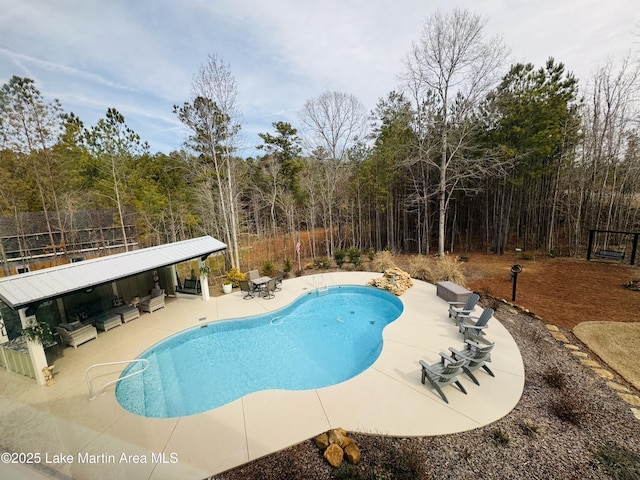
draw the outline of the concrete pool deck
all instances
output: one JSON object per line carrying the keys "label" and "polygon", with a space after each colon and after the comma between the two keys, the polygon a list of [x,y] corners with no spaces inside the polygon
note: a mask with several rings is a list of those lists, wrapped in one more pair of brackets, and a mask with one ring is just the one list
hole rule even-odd
{"label": "concrete pool deck", "polygon": [[[463,347],[462,335],[448,316],[446,302],[436,296],[436,286],[418,280],[400,299],[405,306],[402,315],[383,331],[383,352],[370,368],[350,380],[333,386],[307,391],[285,391],[273,390],[257,392],[205,413],[170,419],[149,419],[129,413],[118,404],[111,386],[103,396],[89,400],[84,371],[92,364],[133,359],[150,346],[179,331],[208,321],[261,314],[284,306],[315,287],[320,275],[286,279],[274,299],[244,299],[238,291],[204,302],[198,297],[169,299],[165,308],[106,332],[75,350],[69,346],[55,363],[56,385],[40,388],[32,380],[0,369],[0,446],[10,451],[38,454],[47,467],[75,479],[202,479],[287,447],[335,427],[353,431],[396,436],[423,436],[447,434],[474,429],[496,421],[510,412],[519,401],[524,387],[524,366],[516,343],[504,327],[494,318],[489,324],[487,337],[496,343],[491,365],[495,378],[478,371],[479,387],[463,376],[461,380],[469,395],[451,386],[444,390],[449,400],[447,405],[432,388],[421,384],[419,358],[435,364],[439,359],[439,351]],[[349,284],[362,285],[381,274],[369,272],[322,273],[322,280],[328,285]],[[95,388],[114,377],[114,373],[94,381]]]}

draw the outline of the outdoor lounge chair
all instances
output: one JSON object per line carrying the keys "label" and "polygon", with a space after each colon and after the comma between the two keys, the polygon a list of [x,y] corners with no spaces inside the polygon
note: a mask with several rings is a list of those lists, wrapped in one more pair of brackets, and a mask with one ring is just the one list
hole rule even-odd
{"label": "outdoor lounge chair", "polygon": [[491,361],[491,352],[495,344],[482,337],[476,336],[472,336],[466,340],[464,350],[458,351],[453,348],[449,348],[454,359],[463,359],[468,362],[463,368],[466,375],[478,386],[479,382],[472,372],[481,368],[487,372],[491,377],[496,377],[486,363]]}
{"label": "outdoor lounge chair", "polygon": [[164,290],[160,289],[155,289],[151,291],[151,295],[143,298],[140,303],[139,307],[141,311],[145,311],[151,313],[161,308],[164,308],[165,306]]}
{"label": "outdoor lounge chair", "polygon": [[72,346],[76,349],[80,345],[90,340],[99,338],[96,328],[91,325],[83,325],[79,322],[73,322],[71,323],[62,323],[56,327],[56,330],[64,344]]}
{"label": "outdoor lounge chair", "polygon": [[254,291],[250,284],[248,280],[240,280],[239,283],[240,291],[245,293],[243,297],[243,299],[252,298],[254,298]]}
{"label": "outdoor lounge chair", "polygon": [[423,360],[418,361],[422,368],[422,383],[425,384],[425,380],[429,380],[429,382],[437,391],[445,403],[449,403],[445,395],[442,391],[442,387],[446,386],[453,383],[465,394],[467,393],[463,386],[456,378],[462,373],[467,361],[463,359],[454,359],[442,351],[440,354],[441,362],[431,365],[428,364]]}
{"label": "outdoor lounge chair", "polygon": [[472,313],[479,299],[479,294],[473,293],[467,299],[466,303],[460,302],[448,302],[449,306],[449,318],[453,318],[457,321],[457,315],[461,313],[467,315]]}
{"label": "outdoor lounge chair", "polygon": [[488,327],[488,322],[492,317],[494,310],[490,308],[485,308],[479,318],[464,314],[458,314],[458,319],[459,331],[464,334],[465,340],[471,335],[479,336],[484,334],[483,330]]}

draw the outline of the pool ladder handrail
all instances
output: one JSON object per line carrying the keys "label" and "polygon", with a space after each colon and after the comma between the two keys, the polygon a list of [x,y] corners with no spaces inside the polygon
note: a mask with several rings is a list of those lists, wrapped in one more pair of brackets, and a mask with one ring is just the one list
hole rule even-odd
{"label": "pool ladder handrail", "polygon": [[[315,287],[318,294],[318,295],[322,295],[328,293],[328,286],[325,281],[324,276],[323,274],[319,275],[319,278],[315,276],[314,275],[313,281],[314,287]],[[316,280],[320,280],[317,283]]]}
{"label": "pool ladder handrail", "polygon": [[122,364],[128,364],[141,362],[145,364],[144,368],[138,371],[126,375],[106,383],[102,388],[100,395],[105,395],[107,387],[120,381],[142,373],[149,367],[149,363],[148,359],[135,359],[131,360],[119,361],[112,362],[100,363],[89,366],[86,370],[85,377],[89,393],[90,400],[97,398],[93,391],[92,380],[89,379],[89,371],[94,368]]}

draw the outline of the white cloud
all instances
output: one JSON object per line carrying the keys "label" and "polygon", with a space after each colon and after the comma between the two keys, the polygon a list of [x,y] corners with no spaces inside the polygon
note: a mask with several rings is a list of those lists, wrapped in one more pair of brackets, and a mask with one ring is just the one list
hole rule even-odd
{"label": "white cloud", "polygon": [[397,88],[397,78],[402,70],[402,61],[420,35],[426,18],[438,9],[465,8],[487,17],[487,35],[502,35],[515,61],[541,65],[550,56],[566,64],[583,81],[610,56],[618,60],[630,49],[638,46],[638,36],[630,33],[640,25],[640,13],[635,0],[563,2],[548,0],[509,2],[505,0],[438,0],[426,2],[415,0],[327,0],[315,3],[292,0],[190,0],[179,2],[168,0],[124,0],[96,1],[0,0],[0,60],[0,83],[15,75],[34,77],[45,97],[58,95],[66,109],[76,112],[89,125],[113,106],[123,113],[142,136],[164,149],[179,148],[181,140],[171,105],[188,100],[192,76],[210,53],[216,53],[228,63],[238,82],[240,104],[245,120],[243,128],[247,146],[258,144],[257,132],[272,131],[271,122],[282,120],[297,124],[297,114],[306,100],[332,89],[356,95],[369,111],[388,92]]}
{"label": "white cloud", "polygon": [[36,58],[17,52],[13,52],[0,47],[0,55],[4,55],[8,57],[13,61],[21,66],[25,71],[32,71],[25,65],[30,65],[54,74],[61,75],[96,84],[106,87],[122,90],[135,91],[133,87],[121,83],[117,83],[90,72],[83,71],[66,65]]}

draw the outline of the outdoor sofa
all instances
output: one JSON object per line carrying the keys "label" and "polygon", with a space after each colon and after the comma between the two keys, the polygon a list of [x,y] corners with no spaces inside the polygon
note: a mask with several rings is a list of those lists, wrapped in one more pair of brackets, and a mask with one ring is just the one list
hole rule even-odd
{"label": "outdoor sofa", "polygon": [[103,298],[97,301],[82,305],[74,310],[69,312],[69,318],[73,320],[78,320],[85,325],[91,324],[99,330],[107,331],[129,321],[139,318],[140,313],[136,307],[126,305],[121,297],[114,297],[112,298]]}

